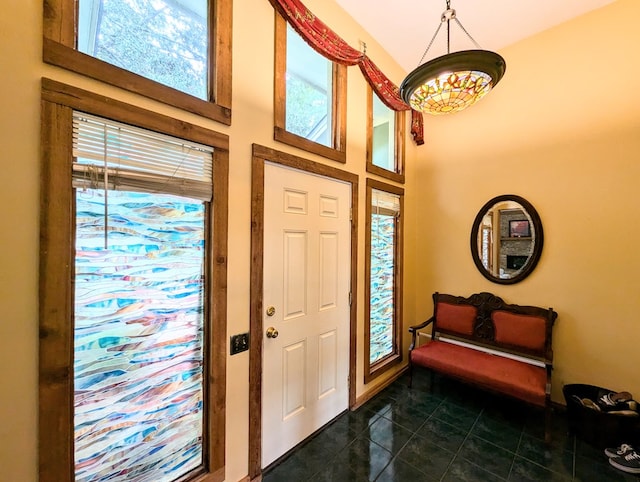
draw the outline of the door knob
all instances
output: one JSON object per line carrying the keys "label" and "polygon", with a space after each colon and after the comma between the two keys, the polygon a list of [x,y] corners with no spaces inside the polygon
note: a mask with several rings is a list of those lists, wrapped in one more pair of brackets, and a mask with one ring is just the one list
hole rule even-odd
{"label": "door knob", "polygon": [[272,338],[274,339],[278,337],[279,333],[277,329],[273,327],[269,327],[266,331],[266,334],[267,338]]}

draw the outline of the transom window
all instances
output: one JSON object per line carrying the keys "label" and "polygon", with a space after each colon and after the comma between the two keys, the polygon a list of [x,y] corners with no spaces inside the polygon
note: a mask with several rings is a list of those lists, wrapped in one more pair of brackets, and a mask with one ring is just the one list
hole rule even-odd
{"label": "transom window", "polygon": [[79,51],[147,78],[202,99],[208,99],[208,65],[207,50],[209,38],[207,0],[79,0],[78,44]]}
{"label": "transom window", "polygon": [[365,383],[376,377],[390,367],[401,361],[401,335],[399,328],[402,322],[402,250],[403,228],[402,222],[403,190],[368,178],[367,183],[367,215],[366,278],[365,293],[368,310],[366,315],[365,362]]}
{"label": "transom window", "polygon": [[329,147],[332,147],[332,120],[333,64],[316,52],[287,24],[286,79],[286,121],[285,129],[293,134]]}
{"label": "transom window", "polygon": [[345,152],[346,90],[346,67],[331,62],[311,48],[280,15],[276,14],[276,39],[275,106],[274,110],[275,122],[274,139],[341,162],[346,162]]}
{"label": "transom window", "polygon": [[404,159],[405,113],[392,110],[383,103],[369,86],[368,93],[369,97],[368,106],[367,145],[367,171],[388,179],[404,183]]}
{"label": "transom window", "polygon": [[45,4],[43,56],[44,61],[227,124],[231,124],[231,32],[232,0],[47,0]]}

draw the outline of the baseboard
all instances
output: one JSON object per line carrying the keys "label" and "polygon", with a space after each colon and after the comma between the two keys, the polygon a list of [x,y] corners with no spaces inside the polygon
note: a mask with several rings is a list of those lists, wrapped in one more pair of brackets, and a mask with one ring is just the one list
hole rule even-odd
{"label": "baseboard", "polygon": [[379,385],[373,389],[372,389],[356,399],[356,403],[349,409],[354,410],[359,408],[389,386],[404,374],[408,370],[408,366],[405,366],[388,379],[383,382]]}

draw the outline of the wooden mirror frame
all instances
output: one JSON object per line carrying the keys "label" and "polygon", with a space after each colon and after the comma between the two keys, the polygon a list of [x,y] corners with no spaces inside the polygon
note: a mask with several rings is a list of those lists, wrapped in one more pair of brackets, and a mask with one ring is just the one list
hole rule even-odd
{"label": "wooden mirror frame", "polygon": [[[540,258],[542,252],[544,237],[541,220],[535,208],[526,200],[519,196],[511,194],[507,194],[492,198],[481,208],[474,220],[471,231],[470,242],[471,252],[474,263],[482,275],[492,282],[500,284],[514,284],[519,282],[526,278],[535,268]],[[523,209],[530,218],[533,225],[533,247],[532,252],[527,261],[520,271],[515,275],[509,278],[503,278],[495,276],[488,271],[483,264],[478,249],[478,235],[482,220],[489,210],[499,203],[508,201],[515,202],[521,205]]]}

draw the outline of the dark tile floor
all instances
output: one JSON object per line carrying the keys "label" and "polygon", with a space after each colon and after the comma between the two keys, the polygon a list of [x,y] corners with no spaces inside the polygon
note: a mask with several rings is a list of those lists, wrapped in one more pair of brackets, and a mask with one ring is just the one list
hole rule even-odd
{"label": "dark tile floor", "polygon": [[403,377],[356,411],[344,413],[324,429],[298,447],[267,470],[263,478],[264,482],[337,481],[419,482],[424,481],[575,481],[592,482],[623,481],[640,482],[640,478],[620,471],[610,466],[604,453],[570,434],[564,414],[554,414],[552,443],[548,447],[544,442],[544,416],[542,412],[513,400],[493,396],[450,380],[436,376],[431,389],[431,377],[421,371],[415,375],[412,389],[407,389],[407,378]]}

